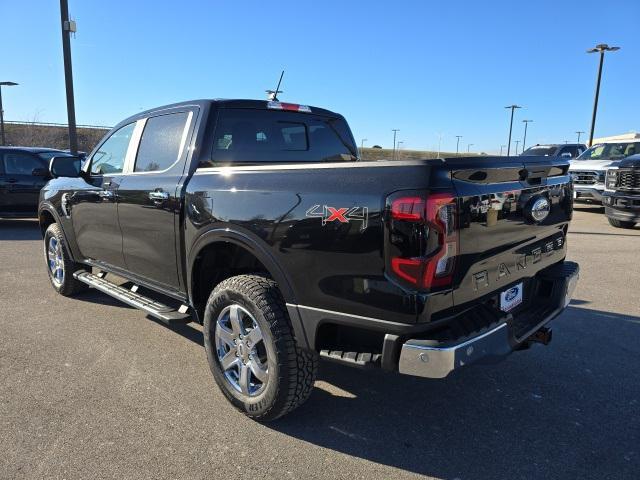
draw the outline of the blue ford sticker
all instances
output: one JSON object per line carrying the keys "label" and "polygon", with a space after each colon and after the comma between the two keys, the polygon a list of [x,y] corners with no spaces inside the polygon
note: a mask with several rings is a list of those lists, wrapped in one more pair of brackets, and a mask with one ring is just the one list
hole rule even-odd
{"label": "blue ford sticker", "polygon": [[523,299],[523,284],[522,282],[518,284],[501,293],[500,298],[500,306],[501,310],[507,312],[513,309],[518,305],[522,303]]}

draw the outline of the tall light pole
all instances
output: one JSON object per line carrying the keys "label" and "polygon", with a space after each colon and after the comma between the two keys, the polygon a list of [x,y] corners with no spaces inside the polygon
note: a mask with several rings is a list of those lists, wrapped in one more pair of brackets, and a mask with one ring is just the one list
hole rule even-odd
{"label": "tall light pole", "polygon": [[580,138],[582,133],[586,133],[583,131],[578,131],[574,132],[577,134],[577,143],[580,143]]}
{"label": "tall light pole", "polygon": [[69,147],[71,154],[77,155],[77,138],[73,81],[72,67],[70,45],[70,34],[76,32],[76,26],[75,22],[69,19],[68,6],[67,0],[60,0],[61,26],[62,32],[63,54],[65,77],[69,138]]}
{"label": "tall light pole", "polygon": [[457,140],[456,149],[456,155],[458,155],[459,149],[459,145],[460,139],[463,137],[460,135],[456,135]]}
{"label": "tall light pole", "polygon": [[439,137],[438,148],[437,158],[440,158],[441,145],[442,137],[443,139],[443,134],[439,133],[438,136]]}
{"label": "tall light pole", "polygon": [[524,125],[525,123],[524,135],[522,145],[522,151],[524,152],[526,145],[526,140],[528,123],[534,122],[532,121],[534,120],[523,120]]}
{"label": "tall light pole", "polygon": [[507,151],[507,156],[511,155],[510,154],[510,150],[512,133],[513,120],[514,114],[514,110],[517,109],[522,108],[522,107],[515,104],[511,104],[513,105],[507,106],[504,108],[511,109],[511,115],[509,133],[509,137]]}
{"label": "tall light pole", "polygon": [[474,145],[473,143],[469,143],[467,147],[467,153],[471,152],[470,151],[470,147]]}
{"label": "tall light pole", "polygon": [[398,131],[401,131],[398,129],[392,129],[394,137],[393,138],[393,152],[392,159],[395,160],[396,158],[396,136]]}
{"label": "tall light pole", "polygon": [[369,140],[365,138],[364,138],[362,139],[361,140],[361,145],[360,152],[361,158],[363,154],[364,142],[367,141]]}
{"label": "tall light pole", "polygon": [[606,51],[617,51],[621,47],[609,46],[606,44],[600,44],[595,47],[587,51],[587,53],[594,53],[599,52],[600,54],[599,64],[594,103],[591,126],[588,146],[591,147],[593,140],[595,125],[599,95],[601,80],[604,57]]}
{"label": "tall light pole", "polygon": [[2,86],[15,86],[19,84],[14,82],[8,81],[0,82],[0,129],[1,145],[4,146],[6,142],[5,138],[4,121],[4,115],[2,103]]}
{"label": "tall light pole", "polygon": [[518,152],[518,148],[520,141],[521,140],[515,140],[516,145],[515,149],[515,153],[517,156]]}
{"label": "tall light pole", "polygon": [[503,154],[503,148],[507,146],[505,145],[501,145],[500,148],[500,156],[504,155]]}

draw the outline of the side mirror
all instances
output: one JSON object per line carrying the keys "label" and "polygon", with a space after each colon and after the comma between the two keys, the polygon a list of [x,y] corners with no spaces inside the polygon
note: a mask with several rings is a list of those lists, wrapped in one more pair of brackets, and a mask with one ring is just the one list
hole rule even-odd
{"label": "side mirror", "polygon": [[43,168],[34,168],[32,171],[31,175],[34,176],[41,177],[45,177],[49,175],[49,171],[47,169]]}
{"label": "side mirror", "polygon": [[53,157],[50,162],[49,167],[49,173],[52,178],[65,177],[71,177],[75,178],[80,176],[82,160],[76,156],[61,156],[59,157]]}
{"label": "side mirror", "polygon": [[573,158],[571,154],[572,153],[566,152],[565,152],[561,154],[561,158],[566,158],[570,159]]}

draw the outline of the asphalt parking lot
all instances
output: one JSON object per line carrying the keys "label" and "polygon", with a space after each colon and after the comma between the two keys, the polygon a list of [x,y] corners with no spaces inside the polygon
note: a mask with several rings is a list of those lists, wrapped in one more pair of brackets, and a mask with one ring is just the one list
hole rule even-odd
{"label": "asphalt parking lot", "polygon": [[578,207],[569,235],[570,258],[581,263],[581,278],[571,307],[554,322],[554,339],[549,347],[536,346],[513,355],[500,365],[469,368],[439,382],[377,372],[365,372],[322,363],[319,379],[308,403],[284,419],[268,426],[257,424],[235,411],[218,391],[208,370],[199,327],[192,325],[170,329],[98,292],[89,292],[70,300],[54,294],[46,277],[37,223],[29,220],[0,220],[0,478],[356,478],[377,479],[425,477],[442,479],[601,478],[638,478],[640,463],[640,267],[640,227],[630,230],[612,229],[599,209]]}

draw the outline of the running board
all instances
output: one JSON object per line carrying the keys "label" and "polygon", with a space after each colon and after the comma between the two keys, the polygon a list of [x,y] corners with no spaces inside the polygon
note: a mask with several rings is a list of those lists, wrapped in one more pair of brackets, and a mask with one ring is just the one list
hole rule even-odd
{"label": "running board", "polygon": [[141,310],[169,325],[189,323],[192,319],[185,306],[181,306],[178,310],[151,299],[140,294],[133,290],[128,289],[115,284],[105,279],[104,276],[93,274],[84,270],[79,270],[73,274],[74,278],[126,304]]}

